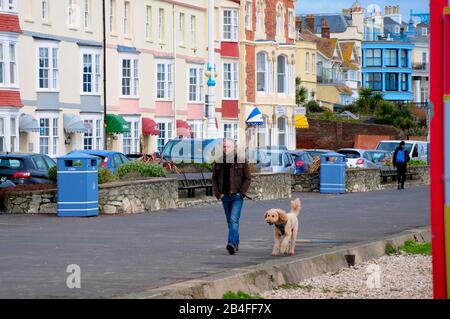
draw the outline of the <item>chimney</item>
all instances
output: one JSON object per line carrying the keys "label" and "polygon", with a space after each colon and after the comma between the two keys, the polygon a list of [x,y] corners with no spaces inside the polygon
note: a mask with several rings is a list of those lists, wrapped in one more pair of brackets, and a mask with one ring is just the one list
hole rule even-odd
{"label": "chimney", "polygon": [[295,21],[296,32],[299,33],[303,32],[302,31],[302,18],[300,17],[298,17]]}
{"label": "chimney", "polygon": [[307,29],[314,34],[316,33],[315,26],[315,16],[313,15],[307,15],[306,18],[306,29]]}
{"label": "chimney", "polygon": [[400,5],[397,5],[397,12],[395,13],[400,14],[401,14],[401,9]]}
{"label": "chimney", "polygon": [[330,39],[330,26],[328,24],[326,19],[324,18],[322,21],[322,38]]}

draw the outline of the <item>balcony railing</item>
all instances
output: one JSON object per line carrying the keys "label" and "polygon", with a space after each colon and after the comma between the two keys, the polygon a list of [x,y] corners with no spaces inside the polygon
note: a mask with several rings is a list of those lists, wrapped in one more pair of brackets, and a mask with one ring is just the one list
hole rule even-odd
{"label": "balcony railing", "polygon": [[318,66],[317,71],[317,82],[321,84],[340,84],[344,83],[344,81],[343,74],[335,69],[325,68]]}

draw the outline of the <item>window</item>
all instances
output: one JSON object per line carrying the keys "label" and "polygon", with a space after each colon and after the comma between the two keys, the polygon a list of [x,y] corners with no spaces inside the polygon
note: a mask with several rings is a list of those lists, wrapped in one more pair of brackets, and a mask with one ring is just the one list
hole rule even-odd
{"label": "window", "polygon": [[10,150],[11,152],[15,152],[18,150],[17,147],[17,134],[17,119],[13,117],[11,117],[10,120]]}
{"label": "window", "polygon": [[159,43],[164,43],[165,39],[164,28],[165,18],[164,13],[164,9],[160,8],[159,10],[158,21],[158,37]]}
{"label": "window", "polygon": [[48,0],[42,0],[41,3],[41,17],[42,21],[47,22],[49,21],[49,5]]}
{"label": "window", "polygon": [[276,35],[279,36],[283,36],[284,32],[284,22],[283,20],[284,10],[281,4],[279,6],[278,4],[276,19]]}
{"label": "window", "polygon": [[267,92],[269,93],[273,93],[274,91],[274,61],[270,59],[268,59],[267,62]]}
{"label": "window", "polygon": [[224,63],[223,66],[223,97],[226,99],[237,99],[238,97],[238,64],[236,63]]}
{"label": "window", "polygon": [[92,93],[96,94],[100,93],[100,83],[101,79],[100,70],[100,52],[95,52],[86,51],[82,53],[82,93]]}
{"label": "window", "polygon": [[405,92],[409,91],[409,78],[408,74],[401,74],[401,90]]}
{"label": "window", "polygon": [[238,14],[237,10],[235,10],[227,9],[223,11],[223,40],[228,41],[237,41],[238,33]]}
{"label": "window", "polygon": [[286,122],[286,118],[282,117],[281,117],[277,119],[278,133],[278,145],[281,146],[286,146],[287,141],[286,139],[287,133],[286,128],[287,124]]}
{"label": "window", "polygon": [[267,57],[266,53],[260,51],[257,55],[257,91],[260,92],[265,92],[266,90],[266,65]]}
{"label": "window", "polygon": [[289,36],[290,38],[294,38],[295,34],[295,22],[294,13],[291,11],[289,11],[288,18],[288,28]]}
{"label": "window", "polygon": [[192,15],[191,17],[190,28],[191,42],[191,46],[192,48],[196,48],[197,46],[197,29],[196,16]]}
{"label": "window", "polygon": [[398,91],[398,74],[396,73],[386,73],[385,78],[385,90],[388,91]]}
{"label": "window", "polygon": [[84,11],[83,14],[84,22],[84,26],[85,28],[89,28],[91,24],[90,4],[90,0],[83,0],[83,7]]}
{"label": "window", "polygon": [[4,118],[0,118],[0,152],[4,152],[5,150],[5,137],[4,122]]}
{"label": "window", "polygon": [[16,0],[0,0],[0,11],[12,12],[16,12],[17,10]]}
{"label": "window", "polygon": [[268,132],[268,117],[263,115],[262,117],[263,121],[263,124],[258,127],[258,147],[265,147],[269,145],[268,140],[269,135]]}
{"label": "window", "polygon": [[190,66],[189,69],[189,80],[188,78],[189,88],[188,87],[189,96],[188,101],[191,102],[200,102],[202,101],[203,93],[203,67],[201,66]]}
{"label": "window", "polygon": [[56,45],[49,46],[38,46],[38,88],[42,90],[58,90],[59,86],[59,51]]}
{"label": "window", "polygon": [[150,6],[146,6],[146,20],[145,27],[146,39],[148,40],[152,38],[152,7]]}
{"label": "window", "polygon": [[39,119],[40,127],[39,136],[40,134],[39,145],[40,145],[39,149],[41,154],[45,154],[51,156],[58,156],[58,145],[59,141],[58,126],[58,118],[54,117],[45,117]]}
{"label": "window", "polygon": [[172,99],[173,95],[173,66],[172,62],[166,61],[157,62],[156,68],[157,70],[156,77],[156,89],[157,99]]}
{"label": "window", "polygon": [[286,58],[284,55],[280,55],[277,59],[277,75],[278,89],[278,93],[286,93]]}
{"label": "window", "polygon": [[408,67],[408,51],[403,49],[402,51],[401,49],[401,67],[406,68]]}
{"label": "window", "polygon": [[290,63],[292,64],[287,64],[287,72],[288,70],[287,79],[287,92],[290,96],[294,95],[295,91],[295,87],[294,72],[294,64]]}
{"label": "window", "polygon": [[158,121],[158,128],[160,131],[160,133],[157,139],[157,151],[161,154],[164,147],[167,142],[172,139],[173,131],[173,124],[172,122],[168,120],[169,121]]}
{"label": "window", "polygon": [[124,35],[127,36],[129,36],[130,30],[130,3],[129,1],[125,1],[124,4],[124,10],[123,27]]}
{"label": "window", "polygon": [[11,40],[7,38],[0,38],[0,86],[5,87],[15,87],[18,85],[17,72],[17,62],[16,58],[17,54],[17,46],[15,40]]}
{"label": "window", "polygon": [[309,73],[310,59],[310,54],[308,51],[306,54],[305,65],[306,74],[307,73]]}
{"label": "window", "polygon": [[116,0],[110,0],[109,20],[109,29],[110,33],[114,33],[115,32],[116,20]]}
{"label": "window", "polygon": [[385,49],[384,55],[385,65],[388,67],[397,67],[398,65],[398,53],[397,49],[387,49],[386,51]]}
{"label": "window", "polygon": [[311,71],[314,75],[316,71],[316,54],[312,54],[312,55]]}
{"label": "window", "polygon": [[123,58],[122,61],[122,96],[134,96],[134,97],[138,96],[139,88],[138,65],[138,59],[131,59]]}
{"label": "window", "polygon": [[265,23],[264,18],[264,13],[265,7],[264,0],[258,0],[257,4],[256,21],[256,32],[259,34],[263,34],[265,29],[264,24]]}
{"label": "window", "polygon": [[371,66],[380,66],[382,65],[381,61],[382,51],[381,49],[368,49],[364,52],[366,52],[366,65],[370,67]]}
{"label": "window", "polygon": [[76,26],[77,20],[76,21],[77,5],[76,0],[69,0],[68,13],[68,23],[69,27],[73,27]]}
{"label": "window", "polygon": [[126,154],[138,154],[140,150],[139,127],[139,118],[135,119],[129,119],[128,123],[130,124],[131,132],[124,133],[123,136],[123,153]]}
{"label": "window", "polygon": [[425,27],[424,27],[420,30],[422,30],[422,35],[424,36],[428,36],[428,29]]}
{"label": "window", "polygon": [[83,134],[83,149],[87,150],[91,150],[95,149],[97,150],[102,149],[101,139],[102,127],[102,122],[100,119],[90,118],[84,120],[85,127],[88,129],[88,132]]}
{"label": "window", "polygon": [[184,13],[180,13],[179,16],[179,24],[178,31],[179,35],[180,45],[184,45],[185,43],[185,15]]}
{"label": "window", "polygon": [[198,139],[202,139],[203,137],[203,122],[200,120],[196,120],[198,121],[189,121],[189,124],[191,128],[191,138]]}
{"label": "window", "polygon": [[246,1],[245,10],[245,26],[247,30],[251,30],[252,26],[252,11],[251,13],[252,6],[252,2],[250,1]]}
{"label": "window", "polygon": [[382,89],[382,73],[367,73],[366,76],[366,87],[370,88],[375,91],[381,91]]}
{"label": "window", "polygon": [[236,123],[224,123],[223,126],[224,138],[231,139],[237,142],[238,138],[238,124]]}

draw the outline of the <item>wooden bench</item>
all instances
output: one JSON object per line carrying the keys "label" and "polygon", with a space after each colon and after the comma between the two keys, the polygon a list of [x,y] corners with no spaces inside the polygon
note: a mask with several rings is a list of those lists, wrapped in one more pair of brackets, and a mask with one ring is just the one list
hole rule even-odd
{"label": "wooden bench", "polygon": [[[387,183],[388,182],[388,178],[391,178],[392,183],[393,182],[397,180],[397,170],[392,168],[388,168],[386,169],[381,169],[380,173],[380,177],[382,178],[383,183]],[[407,179],[413,180],[413,177],[419,174],[413,172],[407,171],[406,176]]]}
{"label": "wooden bench", "polygon": [[195,189],[204,189],[207,196],[213,196],[212,177],[212,172],[188,173],[183,173],[175,174],[170,177],[175,177],[178,181],[178,190],[187,190],[188,194],[188,198],[195,198]]}

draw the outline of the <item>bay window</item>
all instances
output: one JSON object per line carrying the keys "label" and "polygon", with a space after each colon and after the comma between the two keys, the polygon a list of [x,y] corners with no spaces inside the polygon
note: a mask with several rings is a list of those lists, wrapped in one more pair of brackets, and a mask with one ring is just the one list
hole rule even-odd
{"label": "bay window", "polygon": [[39,153],[44,154],[51,156],[57,156],[59,148],[59,134],[58,130],[59,128],[59,123],[57,115],[52,116],[43,116],[39,118],[39,123],[40,127],[39,132]]}
{"label": "bay window", "polygon": [[370,67],[373,66],[377,66],[381,67],[382,63],[382,50],[380,49],[368,49],[366,50],[365,51],[366,61],[366,65]]}
{"label": "bay window", "polygon": [[385,90],[388,91],[398,91],[398,74],[396,73],[386,73],[385,78]]}
{"label": "bay window", "polygon": [[263,52],[259,52],[257,55],[257,92],[266,92],[267,87],[266,85],[267,67],[266,62],[267,64],[267,54]]}
{"label": "bay window", "polygon": [[0,87],[18,87],[18,82],[17,75],[18,77],[17,64],[17,48],[16,39],[12,39],[7,37],[0,37]]}
{"label": "bay window", "polygon": [[286,58],[284,55],[280,55],[277,59],[277,75],[278,89],[278,93],[286,93]]}
{"label": "bay window", "polygon": [[282,117],[281,117],[277,119],[278,135],[278,145],[281,146],[287,146],[287,122],[286,118]]}
{"label": "bay window", "polygon": [[385,66],[388,67],[397,67],[398,65],[398,50],[396,49],[386,49],[384,53]]}
{"label": "bay window", "polygon": [[382,73],[368,73],[367,72],[365,81],[366,83],[366,87],[370,88],[375,91],[381,91],[382,89]]}

